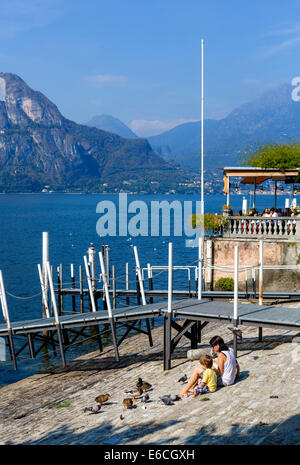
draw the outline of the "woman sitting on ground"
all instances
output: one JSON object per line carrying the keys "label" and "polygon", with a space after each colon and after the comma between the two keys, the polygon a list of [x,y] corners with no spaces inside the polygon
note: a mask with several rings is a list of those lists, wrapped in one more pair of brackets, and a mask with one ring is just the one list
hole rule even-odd
{"label": "woman sitting on ground", "polygon": [[[218,367],[213,367],[217,375],[217,386],[225,386],[233,384],[237,378],[240,372],[239,365],[234,355],[233,350],[226,345],[223,339],[219,336],[215,336],[210,340],[210,344],[214,352],[218,353]],[[193,373],[188,381],[186,385],[179,394],[180,397],[187,397],[190,392],[194,393],[194,387],[198,384],[198,380],[202,377],[203,367],[200,365],[195,368]]]}

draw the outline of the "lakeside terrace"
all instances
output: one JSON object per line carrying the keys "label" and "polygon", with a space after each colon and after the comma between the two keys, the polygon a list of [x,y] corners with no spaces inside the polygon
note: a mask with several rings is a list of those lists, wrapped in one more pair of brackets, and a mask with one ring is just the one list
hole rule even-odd
{"label": "lakeside terrace", "polygon": [[[298,177],[299,169],[288,169],[283,172],[276,169],[266,169],[254,167],[224,167],[223,172],[224,187],[223,192],[227,197],[226,205],[223,211],[223,215],[227,218],[227,222],[220,232],[223,237],[228,238],[249,238],[285,240],[291,240],[296,241],[300,240],[300,208],[296,206],[296,200],[294,196],[298,191],[295,187]],[[245,186],[246,184],[253,185],[252,204],[248,211],[247,203],[243,206],[238,215],[234,215],[230,203],[230,189],[233,185],[236,192],[239,185]],[[257,186],[260,186],[258,190],[263,191],[262,184],[268,180],[274,181],[274,198],[273,205],[269,206],[268,213],[264,212],[258,212],[255,207],[255,203],[257,192]],[[283,192],[285,186],[292,185],[292,189],[287,193],[291,198],[291,202],[287,199],[285,210],[277,209],[277,199],[278,183],[281,183],[281,189]],[[234,178],[239,178],[239,182],[232,182]]]}

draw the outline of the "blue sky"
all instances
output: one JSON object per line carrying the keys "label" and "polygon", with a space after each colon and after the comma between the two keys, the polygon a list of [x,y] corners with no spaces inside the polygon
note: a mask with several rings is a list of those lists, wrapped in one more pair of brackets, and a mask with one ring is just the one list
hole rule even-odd
{"label": "blue sky", "polygon": [[251,100],[267,90],[300,75],[300,4],[295,0],[278,1],[272,0],[246,2],[238,0],[202,0],[62,0],[0,0],[1,11],[0,24],[0,49],[1,71],[16,73],[34,89],[42,92],[57,105],[64,116],[82,124],[97,114],[111,114],[130,126],[138,135],[145,136],[161,132],[182,122],[200,119],[201,76],[201,39],[204,39],[204,59],[205,117],[221,118],[238,105]]}

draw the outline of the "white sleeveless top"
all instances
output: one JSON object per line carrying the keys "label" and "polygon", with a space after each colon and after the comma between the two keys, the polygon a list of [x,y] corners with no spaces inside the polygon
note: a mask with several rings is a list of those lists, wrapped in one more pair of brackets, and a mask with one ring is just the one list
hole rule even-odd
{"label": "white sleeveless top", "polygon": [[233,351],[230,347],[228,351],[221,351],[226,357],[226,361],[224,365],[224,371],[222,377],[222,381],[225,386],[233,384],[235,380],[237,369],[237,362]]}

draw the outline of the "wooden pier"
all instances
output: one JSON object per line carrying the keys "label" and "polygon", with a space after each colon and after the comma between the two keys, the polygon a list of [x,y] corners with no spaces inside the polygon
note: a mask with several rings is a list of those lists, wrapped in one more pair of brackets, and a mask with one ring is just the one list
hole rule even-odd
{"label": "wooden pier", "polygon": [[[55,354],[58,349],[61,355],[62,365],[66,366],[65,354],[68,348],[80,343],[85,327],[95,327],[94,337],[98,340],[100,353],[103,349],[102,339],[103,331],[109,332],[114,347],[116,360],[119,361],[119,346],[133,330],[145,334],[152,347],[151,322],[158,318],[164,326],[164,369],[170,369],[172,354],[181,338],[185,337],[190,340],[191,348],[196,348],[201,339],[201,331],[210,321],[223,321],[231,325],[234,341],[234,349],[237,354],[237,340],[242,334],[241,329],[242,325],[258,327],[261,340],[263,327],[282,328],[299,330],[300,326],[300,309],[277,307],[273,305],[263,305],[263,299],[287,300],[292,299],[300,300],[300,294],[292,292],[280,293],[264,292],[260,284],[258,295],[255,290],[244,292],[238,291],[237,278],[239,271],[243,271],[238,262],[238,245],[235,249],[235,288],[233,292],[217,291],[204,291],[203,286],[203,269],[202,260],[198,259],[198,279],[196,283],[196,290],[173,290],[173,260],[172,243],[169,244],[168,285],[168,290],[153,290],[153,275],[148,272],[148,280],[143,277],[136,246],[134,249],[136,268],[136,290],[130,290],[128,284],[128,266],[126,272],[126,289],[116,289],[115,270],[113,287],[111,289],[108,282],[107,258],[105,263],[105,250],[99,253],[102,288],[97,288],[98,283],[95,278],[94,251],[89,255],[89,262],[85,255],[84,262],[88,287],[83,287],[83,280],[81,275],[80,286],[76,288],[73,269],[71,274],[72,287],[64,287],[62,280],[62,267],[58,267],[58,278],[56,290],[54,286],[52,271],[49,260],[39,270],[43,300],[43,317],[35,319],[18,321],[10,321],[2,272],[0,270],[0,289],[1,305],[5,323],[0,325],[0,337],[6,338],[14,368],[17,369],[17,357],[24,349],[28,349],[31,358],[35,358],[38,352],[45,346],[50,346]],[[63,314],[63,296],[72,296],[72,313]],[[16,352],[13,340],[18,336],[24,337],[24,343]],[[239,303],[239,299],[246,299],[258,297],[259,305],[251,303],[245,304]],[[118,306],[117,297],[126,297],[127,306]],[[88,298],[89,308],[84,312],[83,298]],[[136,305],[129,305],[129,298],[138,300]],[[150,288],[145,291],[144,282],[148,282]],[[175,330],[175,336],[171,338],[171,329]],[[199,250],[203,250],[203,245],[199,242]],[[79,298],[80,306],[75,304]],[[110,303],[113,297],[113,309]],[[99,310],[100,301],[103,308]],[[136,325],[138,321],[145,324]],[[122,327],[122,335],[118,330]],[[262,272],[262,262],[259,268]],[[160,299],[154,303],[153,299]],[[80,307],[80,311],[75,310]]]}

